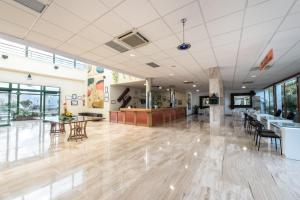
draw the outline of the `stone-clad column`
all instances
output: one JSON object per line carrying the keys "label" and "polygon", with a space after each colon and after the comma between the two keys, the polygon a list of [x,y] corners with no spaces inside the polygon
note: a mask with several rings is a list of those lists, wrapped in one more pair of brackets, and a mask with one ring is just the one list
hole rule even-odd
{"label": "stone-clad column", "polygon": [[219,129],[221,125],[224,121],[224,96],[223,83],[221,78],[220,71],[219,67],[212,67],[214,68],[209,68],[209,96],[211,96],[215,93],[218,98],[219,96],[219,104],[214,105],[210,105],[210,126],[211,130],[219,130]]}
{"label": "stone-clad column", "polygon": [[151,92],[152,84],[152,78],[147,78],[146,81],[146,107],[147,109],[151,109],[152,107],[152,96]]}
{"label": "stone-clad column", "polygon": [[176,97],[175,96],[175,88],[172,86],[171,85],[170,92],[170,101],[172,105],[173,109],[174,108],[176,107],[175,102]]}

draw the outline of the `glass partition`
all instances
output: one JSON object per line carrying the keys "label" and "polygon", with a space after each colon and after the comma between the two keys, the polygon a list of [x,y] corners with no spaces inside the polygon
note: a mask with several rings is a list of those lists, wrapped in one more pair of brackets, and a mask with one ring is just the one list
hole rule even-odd
{"label": "glass partition", "polygon": [[273,89],[274,87],[272,86],[270,87],[269,87],[264,90],[265,102],[265,107],[266,113],[270,114],[274,114],[274,98]]}
{"label": "glass partition", "polygon": [[284,86],[285,94],[285,103],[284,116],[286,116],[291,112],[293,112],[295,115],[297,108],[297,79],[295,78],[293,79],[292,79],[285,81],[285,88]]}
{"label": "glass partition", "polygon": [[10,113],[9,106],[10,96],[10,92],[8,91],[0,91],[0,126],[7,125],[9,124],[10,120]]}

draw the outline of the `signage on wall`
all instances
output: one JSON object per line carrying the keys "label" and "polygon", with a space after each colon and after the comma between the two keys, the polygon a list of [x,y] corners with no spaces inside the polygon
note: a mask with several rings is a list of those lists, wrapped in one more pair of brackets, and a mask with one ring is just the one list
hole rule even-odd
{"label": "signage on wall", "polygon": [[270,62],[273,58],[273,49],[270,49],[269,51],[260,64],[259,68],[261,69],[259,70],[264,70],[266,67]]}

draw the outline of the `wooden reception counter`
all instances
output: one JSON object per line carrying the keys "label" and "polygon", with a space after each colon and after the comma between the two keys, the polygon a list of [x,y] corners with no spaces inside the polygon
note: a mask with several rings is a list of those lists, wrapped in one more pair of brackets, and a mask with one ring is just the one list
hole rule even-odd
{"label": "wooden reception counter", "polygon": [[110,111],[110,122],[129,124],[141,126],[155,126],[169,122],[186,116],[186,108],[184,107],[179,107],[177,108],[164,108],[154,109],[132,108],[121,108],[120,111]]}

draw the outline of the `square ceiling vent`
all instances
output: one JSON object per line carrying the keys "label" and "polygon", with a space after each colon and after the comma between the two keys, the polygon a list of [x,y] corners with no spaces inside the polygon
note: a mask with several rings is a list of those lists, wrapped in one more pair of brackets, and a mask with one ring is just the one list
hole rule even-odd
{"label": "square ceiling vent", "polygon": [[122,35],[117,38],[118,40],[119,41],[123,43],[129,47],[133,49],[136,48],[146,45],[148,42],[149,44],[149,40],[144,37],[143,35],[138,32],[134,30],[132,30]]}
{"label": "square ceiling vent", "polygon": [[42,13],[46,6],[46,5],[37,0],[13,0],[15,1],[39,13]]}
{"label": "square ceiling vent", "polygon": [[148,62],[150,63],[146,63],[147,65],[153,68],[156,68],[161,67],[159,65],[153,62]]}

